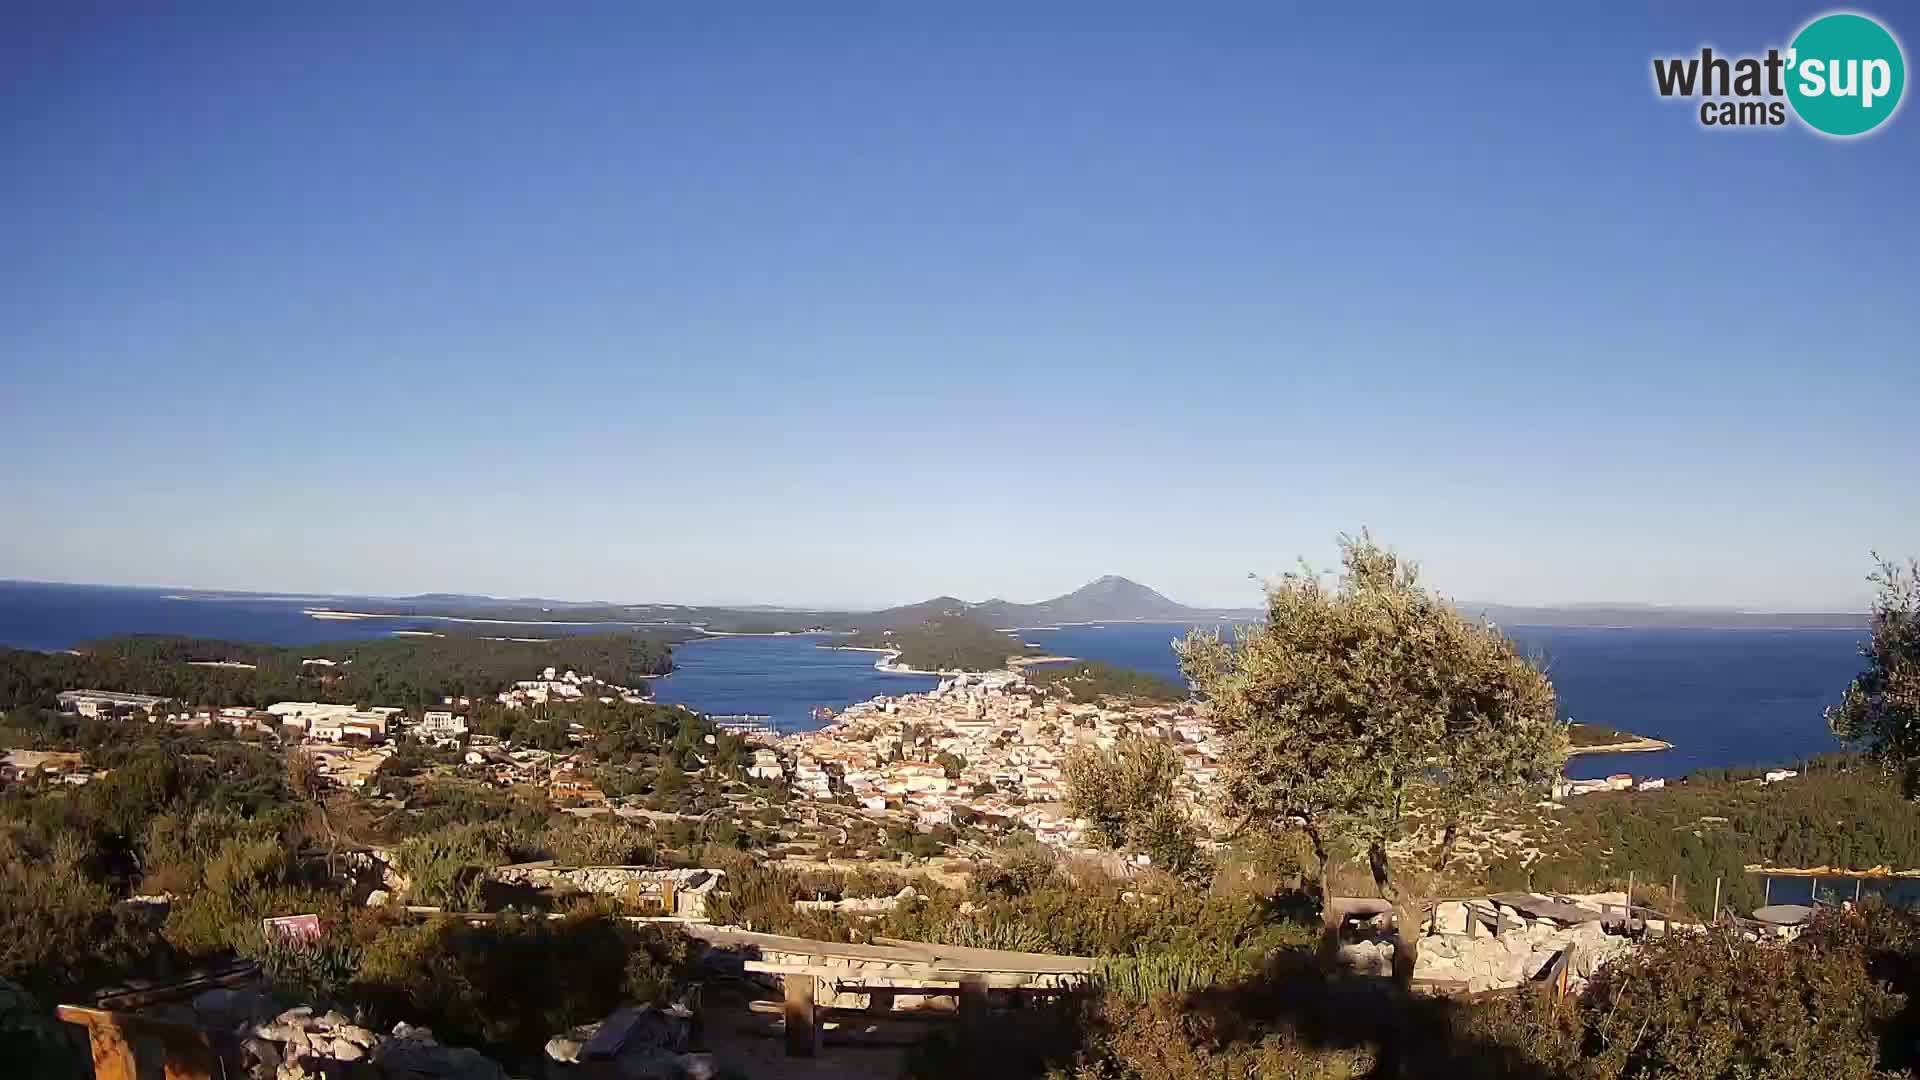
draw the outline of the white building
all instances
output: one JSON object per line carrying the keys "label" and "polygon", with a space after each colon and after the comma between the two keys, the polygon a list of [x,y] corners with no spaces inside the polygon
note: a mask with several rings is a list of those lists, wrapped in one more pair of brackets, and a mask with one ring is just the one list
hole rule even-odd
{"label": "white building", "polygon": [[306,726],[317,720],[340,722],[352,716],[357,710],[354,705],[311,702],[290,702],[276,703],[268,707],[267,712],[280,719],[288,726],[293,726],[292,721],[302,721],[301,726]]}
{"label": "white building", "polygon": [[417,735],[424,740],[437,743],[457,741],[459,737],[467,733],[468,727],[465,718],[450,711],[426,711],[415,730]]}

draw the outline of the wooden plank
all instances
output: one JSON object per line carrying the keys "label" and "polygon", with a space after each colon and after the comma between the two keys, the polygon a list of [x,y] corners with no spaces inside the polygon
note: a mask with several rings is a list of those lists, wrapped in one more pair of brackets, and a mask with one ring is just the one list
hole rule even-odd
{"label": "wooden plank", "polygon": [[[897,1010],[881,1015],[869,1011],[816,1005],[816,1015],[820,1017],[823,1043],[830,1043],[834,1029],[839,1021],[867,1023],[879,1022],[890,1023],[950,1023],[958,1020],[958,1012],[946,1009],[919,1009]],[[748,1002],[749,1012],[760,1015],[783,1016],[785,1007],[783,1002],[756,1000]]]}
{"label": "wooden plank", "polygon": [[1486,899],[1515,909],[1534,918],[1548,918],[1560,923],[1574,924],[1601,920],[1602,915],[1574,905],[1545,896],[1526,893],[1504,893],[1491,895]]}
{"label": "wooden plank", "polygon": [[999,990],[1045,990],[1051,987],[1030,985],[1034,978],[1069,978],[1076,973],[1035,973],[981,972],[915,965],[911,967],[880,970],[812,964],[795,964],[751,960],[743,962],[743,970],[761,974],[807,976],[844,986],[875,985],[926,985],[943,983],[954,989],[969,980],[978,981],[988,988]]}
{"label": "wooden plank", "polygon": [[919,952],[936,966],[954,970],[1042,974],[1072,974],[1092,972],[1099,966],[1095,958],[1069,955],[1022,952],[941,945],[880,937],[875,937],[876,944]]}
{"label": "wooden plank", "polygon": [[223,1049],[229,1042],[197,1027],[160,1021],[132,1014],[62,1004],[55,1011],[60,1020],[88,1028],[95,1080],[139,1080],[152,1075],[151,1063],[143,1058],[142,1049],[158,1049],[163,1080],[213,1080],[226,1074]]}
{"label": "wooden plank", "polygon": [[191,997],[207,989],[248,984],[257,978],[260,969],[258,963],[247,961],[216,970],[199,972],[171,982],[141,981],[106,989],[95,995],[93,1005],[97,1008],[115,1012],[136,1010],[167,1001]]}

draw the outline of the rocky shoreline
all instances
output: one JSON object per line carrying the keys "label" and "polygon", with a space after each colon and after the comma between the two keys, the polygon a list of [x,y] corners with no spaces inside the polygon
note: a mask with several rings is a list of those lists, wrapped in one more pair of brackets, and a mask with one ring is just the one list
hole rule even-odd
{"label": "rocky shoreline", "polygon": [[1608,753],[1653,752],[1673,749],[1674,744],[1661,740],[1648,737],[1635,737],[1628,740],[1589,746],[1576,746],[1569,749],[1569,756]]}

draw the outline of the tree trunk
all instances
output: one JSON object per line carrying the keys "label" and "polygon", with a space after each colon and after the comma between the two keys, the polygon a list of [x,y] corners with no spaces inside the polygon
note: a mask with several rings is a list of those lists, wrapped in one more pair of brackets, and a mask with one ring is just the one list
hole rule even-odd
{"label": "tree trunk", "polygon": [[1331,859],[1323,838],[1317,828],[1308,827],[1306,831],[1312,846],[1317,865],[1321,907],[1322,927],[1317,954],[1318,963],[1323,971],[1334,972],[1339,965],[1340,931],[1344,918],[1334,901],[1331,873]]}
{"label": "tree trunk", "polygon": [[1393,963],[1393,974],[1396,984],[1410,988],[1418,958],[1424,904],[1422,897],[1412,895],[1393,881],[1384,847],[1377,841],[1369,844],[1368,861],[1379,893],[1393,905],[1395,939]]}
{"label": "tree trunk", "polygon": [[1458,835],[1458,820],[1449,820],[1444,827],[1442,838],[1433,866],[1433,872],[1436,877],[1444,872],[1457,841]]}

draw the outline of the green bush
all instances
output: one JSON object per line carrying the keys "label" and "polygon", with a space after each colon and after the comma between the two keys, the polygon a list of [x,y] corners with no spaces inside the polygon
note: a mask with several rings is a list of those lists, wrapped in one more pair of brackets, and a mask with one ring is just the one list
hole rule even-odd
{"label": "green bush", "polygon": [[475,927],[441,915],[421,924],[388,927],[367,945],[352,994],[383,1022],[404,1019],[430,1026],[443,1041],[482,1047],[509,1059],[530,1059],[553,1033],[601,1018],[628,1000],[663,1001],[686,972],[688,942],[676,929],[628,925],[591,906],[558,920],[508,915]]}

